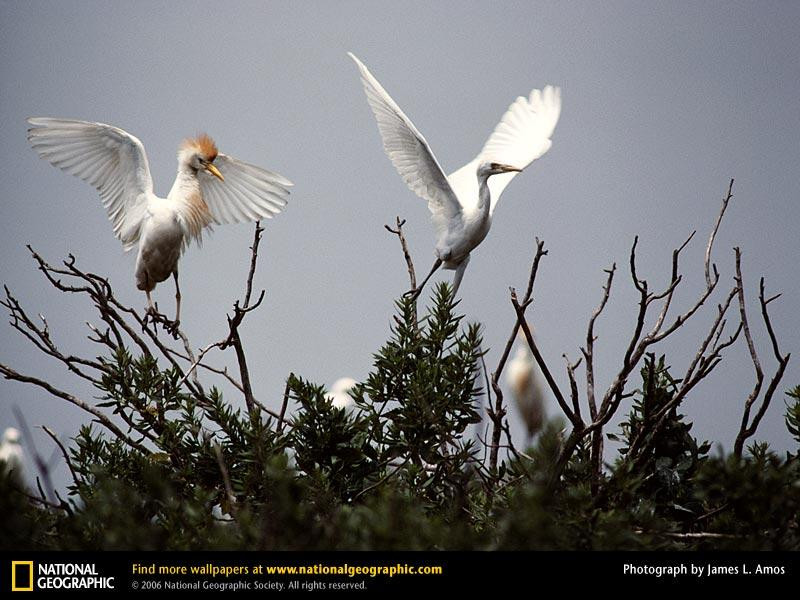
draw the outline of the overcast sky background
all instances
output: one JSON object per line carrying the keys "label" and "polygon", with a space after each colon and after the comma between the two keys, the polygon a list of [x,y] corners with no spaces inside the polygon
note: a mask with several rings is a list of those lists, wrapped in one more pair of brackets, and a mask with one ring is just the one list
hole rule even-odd
{"label": "overcast sky background", "polygon": [[[657,289],[668,283],[671,250],[695,228],[699,232],[682,257],[683,277],[673,308],[688,308],[703,288],[703,251],[730,177],[736,177],[734,195],[713,253],[722,278],[712,303],[662,348],[677,377],[684,372],[713,317],[714,307],[733,285],[733,246],[741,246],[751,323],[768,377],[775,367],[757,304],[758,277],[764,275],[769,293],[784,292],[770,307],[783,351],[800,351],[800,247],[797,167],[800,162],[800,4],[791,2],[202,2],[4,2],[0,3],[0,161],[1,165],[0,276],[31,312],[46,315],[55,341],[67,352],[90,352],[84,321],[97,319],[84,299],[56,293],[36,271],[24,245],[30,243],[51,262],[74,252],[82,268],[108,275],[121,301],[143,308],[146,300],[133,281],[134,252],[124,255],[93,188],[40,160],[26,144],[26,116],[70,117],[112,123],[140,137],[147,150],[157,194],[166,195],[174,177],[178,143],[199,130],[212,134],[223,152],[282,173],[297,184],[285,213],[267,222],[256,283],[268,291],[263,307],[248,317],[243,334],[258,399],[277,408],[289,371],[328,385],[341,376],[365,377],[374,353],[387,337],[394,299],[408,288],[405,265],[397,241],[382,226],[401,214],[418,271],[426,271],[433,259],[433,233],[425,203],[408,190],[385,155],[348,49],[361,58],[426,137],[447,173],[473,158],[513,98],[549,83],[562,86],[563,109],[550,152],[508,186],[487,238],[474,253],[460,291],[463,313],[484,324],[488,366],[493,369],[515,319],[507,287],[524,288],[536,235],[545,240],[549,254],[542,262],[531,316],[543,354],[564,384],[562,352],[577,359],[590,313],[600,300],[605,268],[616,260],[620,268],[609,305],[596,327],[597,387],[607,388],[633,328],[637,297],[625,268],[632,238],[639,234],[639,272]],[[201,250],[193,246],[182,261],[183,327],[196,348],[220,339],[226,330],[225,313],[244,288],[252,226],[219,226]],[[731,448],[754,373],[744,343],[739,342],[712,376],[682,405],[698,436]],[[19,405],[31,425],[49,425],[67,440],[89,416],[33,387],[3,380],[0,384],[0,428],[16,424],[11,406]],[[93,392],[41,355],[8,326],[0,327],[0,361],[90,399]],[[800,382],[799,355],[792,362],[757,435],[784,450],[792,442],[783,424],[784,390]],[[159,285],[154,297],[169,315],[175,310],[172,283]],[[210,354],[212,365],[232,364],[233,355]],[[53,443],[37,433],[39,451],[49,456]],[[522,442],[522,425],[512,411],[513,430]]]}

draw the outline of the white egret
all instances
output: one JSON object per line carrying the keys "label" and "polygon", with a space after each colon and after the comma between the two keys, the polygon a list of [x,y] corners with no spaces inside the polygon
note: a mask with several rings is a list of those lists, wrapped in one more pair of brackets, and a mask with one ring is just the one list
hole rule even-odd
{"label": "white egret", "polygon": [[508,363],[507,377],[519,412],[526,426],[529,437],[533,436],[541,429],[544,419],[544,406],[543,395],[537,375],[537,367],[533,355],[523,336],[519,341],[515,357]]}
{"label": "white egret", "polygon": [[135,275],[137,288],[146,292],[149,312],[156,313],[150,294],[157,284],[172,275],[176,286],[176,324],[180,318],[180,289],[178,283],[178,259],[191,241],[202,243],[202,231],[213,224],[236,223],[270,218],[281,211],[286,204],[291,182],[282,176],[218,152],[214,141],[205,134],[184,141],[178,152],[178,173],[167,198],[156,197],[144,146],[136,137],[114,126],[77,120],[50,118],[30,118],[28,136],[31,146],[40,156],[61,169],[86,181],[98,190],[114,231],[127,252],[139,243]]}
{"label": "white egret", "polygon": [[22,447],[20,443],[21,436],[19,430],[10,426],[4,432],[2,442],[0,445],[0,468],[7,474],[15,478],[20,482],[24,481],[24,455]]}
{"label": "white egret", "polygon": [[344,377],[335,381],[331,388],[328,398],[334,407],[348,409],[353,406],[354,402],[349,392],[357,383],[357,381],[348,377]]}
{"label": "white egret", "polygon": [[560,88],[547,85],[543,90],[533,89],[528,98],[520,96],[510,106],[478,155],[471,161],[446,177],[424,137],[360,60],[352,54],[348,53],[358,66],[368,101],[375,116],[386,153],[409,188],[428,203],[437,236],[435,251],[436,260],[429,274],[418,288],[408,293],[418,295],[428,280],[439,267],[454,270],[453,293],[457,292],[472,251],[487,236],[495,208],[502,192],[515,175],[549,150],[552,136],[561,109]]}

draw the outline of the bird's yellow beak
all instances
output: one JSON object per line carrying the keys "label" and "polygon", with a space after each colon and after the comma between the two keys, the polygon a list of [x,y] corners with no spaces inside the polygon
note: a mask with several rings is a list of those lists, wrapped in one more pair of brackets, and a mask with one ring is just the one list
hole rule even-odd
{"label": "bird's yellow beak", "polygon": [[205,170],[212,174],[214,176],[218,178],[219,180],[224,182],[224,178],[223,176],[216,166],[211,163],[205,164]]}
{"label": "bird's yellow beak", "polygon": [[500,169],[504,172],[521,172],[521,169],[514,167],[510,165],[502,164],[503,165],[499,165]]}

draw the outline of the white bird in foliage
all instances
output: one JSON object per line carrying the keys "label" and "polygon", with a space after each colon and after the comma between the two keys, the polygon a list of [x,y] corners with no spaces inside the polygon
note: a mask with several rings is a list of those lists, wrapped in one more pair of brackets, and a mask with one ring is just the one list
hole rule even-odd
{"label": "white bird in foliage", "polygon": [[357,384],[357,381],[348,377],[344,377],[335,381],[331,388],[328,398],[334,407],[347,409],[354,405],[354,399],[349,395],[350,390]]}
{"label": "white bird in foliage", "polygon": [[286,204],[291,182],[279,174],[254,166],[218,152],[214,141],[205,134],[184,141],[178,152],[178,173],[167,198],[156,197],[144,147],[137,137],[108,124],[56,118],[29,118],[28,140],[39,156],[65,171],[82,179],[97,189],[117,236],[127,252],[139,243],[135,275],[137,288],[146,292],[149,312],[155,313],[150,291],[172,274],[176,288],[176,324],[180,318],[180,289],[178,283],[178,259],[191,241],[202,243],[202,231],[213,224],[238,223],[270,218],[281,211]]}
{"label": "white bird in foliage", "polygon": [[537,373],[537,367],[532,353],[523,336],[519,341],[515,357],[508,363],[507,377],[519,412],[526,426],[529,437],[535,435],[542,427],[544,420],[544,405],[543,396]]}
{"label": "white bird in foliage", "polygon": [[10,426],[4,432],[2,442],[0,445],[0,469],[20,481],[24,481],[24,455],[20,440],[21,436],[19,430]]}
{"label": "white bird in foliage", "polygon": [[559,118],[561,105],[559,88],[547,85],[543,90],[533,89],[528,98],[520,96],[510,106],[478,155],[471,161],[446,177],[424,137],[360,60],[349,52],[358,67],[369,104],[375,116],[386,153],[409,188],[428,203],[437,236],[435,251],[436,260],[429,274],[418,288],[408,293],[418,295],[428,280],[440,266],[455,271],[453,293],[457,292],[472,251],[486,236],[490,228],[493,213],[502,192],[516,174],[549,150],[553,131]]}

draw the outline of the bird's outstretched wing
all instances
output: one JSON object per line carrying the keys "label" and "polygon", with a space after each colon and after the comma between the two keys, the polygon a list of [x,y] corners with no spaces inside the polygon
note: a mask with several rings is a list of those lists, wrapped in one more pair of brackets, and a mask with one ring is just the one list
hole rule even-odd
{"label": "bird's outstretched wing", "polygon": [[[448,178],[455,189],[472,184],[470,180],[475,180],[477,166],[484,162],[497,162],[524,169],[532,162],[546,153],[552,145],[551,137],[560,115],[561,105],[560,88],[548,85],[543,90],[533,89],[528,98],[520,96],[510,106],[488,139],[480,153],[474,160],[452,174]],[[510,172],[492,176],[488,181],[491,197],[491,212],[493,213],[502,191],[518,173]],[[477,182],[474,186],[477,192]]]}
{"label": "bird's outstretched wing", "polygon": [[446,226],[448,221],[460,214],[461,207],[444,173],[425,139],[422,135],[361,61],[351,53],[348,53],[360,70],[361,78],[369,104],[375,116],[383,142],[384,150],[405,182],[412,191],[428,202],[435,226],[440,230]]}
{"label": "bird's outstretched wing", "polygon": [[244,162],[224,154],[219,154],[213,162],[224,178],[223,182],[204,170],[198,172],[202,195],[215,222],[221,224],[254,221],[264,218],[271,218],[286,206],[292,182],[278,174]]}
{"label": "bird's outstretched wing", "polygon": [[29,118],[28,140],[38,155],[61,169],[86,181],[98,190],[103,204],[113,225],[114,232],[128,250],[138,241],[140,225],[146,212],[147,202],[153,191],[152,180],[144,148],[139,139],[121,129],[106,124],[58,118]]}

